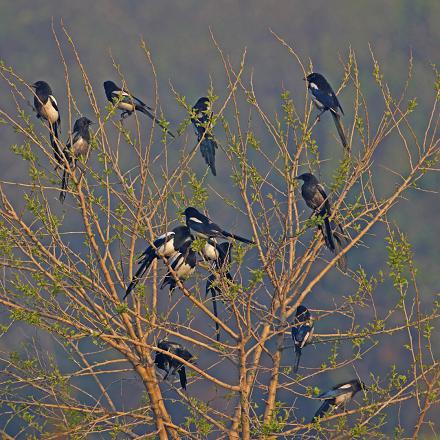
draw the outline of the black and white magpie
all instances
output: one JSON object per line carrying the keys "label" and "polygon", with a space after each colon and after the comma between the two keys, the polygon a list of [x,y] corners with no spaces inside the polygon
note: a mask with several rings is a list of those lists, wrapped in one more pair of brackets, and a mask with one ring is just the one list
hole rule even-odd
{"label": "black and white magpie", "polygon": [[[190,277],[194,272],[196,267],[197,261],[197,256],[196,252],[191,248],[192,240],[190,241],[186,241],[173,256],[169,259],[169,263],[176,274],[181,281],[184,281]],[[166,275],[160,287],[162,289],[168,285],[170,293],[176,288],[177,282],[173,274],[169,271]]]}
{"label": "black and white magpie", "polygon": [[[333,253],[338,254],[346,244],[345,235],[342,226],[334,221],[332,221],[338,238],[336,240],[329,217],[331,216],[331,205],[323,187],[312,173],[304,173],[294,178],[304,182],[301,188],[302,196],[308,207],[312,209],[314,213],[323,218],[324,226],[320,225],[319,228],[321,231],[327,247]],[[345,255],[339,258],[337,265],[344,273],[347,269],[347,260]]]}
{"label": "black and white magpie", "polygon": [[250,244],[254,244],[254,242],[245,238],[230,233],[224,230],[214,223],[207,217],[201,213],[195,208],[189,207],[185,209],[184,213],[186,217],[186,223],[189,228],[193,231],[195,236],[207,239],[212,238],[223,238],[227,239],[231,238],[244,243]]}
{"label": "black and white magpie", "polygon": [[118,109],[122,110],[122,118],[129,116],[135,111],[140,111],[149,117],[163,128],[164,128],[169,135],[174,138],[175,137],[153,114],[153,109],[137,98],[119,87],[112,81],[104,81],[104,87],[106,96],[109,102],[116,105]]}
{"label": "black and white magpie", "polygon": [[[67,142],[64,151],[64,155],[70,166],[74,169],[76,165],[77,157],[87,154],[90,144],[90,137],[89,126],[94,123],[86,117],[81,117],[75,121],[72,134],[70,136]],[[65,165],[62,178],[61,191],[59,198],[60,202],[63,203],[66,196],[66,190],[68,186],[69,176],[68,170]]]}
{"label": "black and white magpie", "polygon": [[367,390],[365,384],[357,379],[355,379],[348,382],[344,382],[335,386],[330,390],[323,393],[318,396],[319,399],[324,399],[324,402],[316,412],[312,420],[313,423],[317,418],[321,417],[332,407],[337,408],[341,406],[344,407],[355,395],[355,394],[361,390]]}
{"label": "black and white magpie", "polygon": [[[163,379],[164,380],[168,379],[169,374],[174,375],[178,372],[182,389],[186,390],[187,381],[186,374],[185,365],[180,361],[164,353],[156,352],[155,361],[154,361],[158,368],[166,372],[166,374]],[[158,343],[158,348],[162,350],[167,351],[189,362],[194,356],[180,344],[172,341],[163,340]]]}
{"label": "black and white magpie", "polygon": [[215,159],[215,151],[218,147],[216,142],[209,130],[209,126],[212,116],[210,101],[207,97],[200,97],[192,109],[195,115],[191,119],[196,131],[197,139],[200,144],[200,149],[202,156],[207,164],[210,168],[213,175],[216,176]]}
{"label": "black and white magpie", "polygon": [[127,289],[123,299],[124,300],[132,291],[146,272],[155,258],[162,257],[170,258],[177,254],[184,244],[192,241],[192,239],[189,228],[187,226],[179,225],[170,232],[168,232],[160,236],[154,241],[152,246],[148,246],[144,253],[140,256],[139,263],[139,267]]}
{"label": "black and white magpie", "polygon": [[336,95],[328,82],[322,74],[314,72],[310,74],[305,78],[308,83],[308,88],[311,93],[314,102],[317,108],[321,111],[318,118],[326,111],[329,110],[332,116],[339,135],[344,148],[347,148],[347,141],[340,119],[344,113]]}
{"label": "black and white magpie", "polygon": [[63,161],[61,151],[58,143],[61,120],[57,102],[54,96],[51,88],[47,82],[43,81],[38,81],[31,85],[35,90],[34,103],[34,107],[37,113],[37,117],[46,120],[49,125],[50,139],[56,161],[61,165]]}
{"label": "black and white magpie", "polygon": [[311,314],[307,307],[301,305],[297,307],[294,323],[291,331],[294,344],[295,348],[295,355],[296,359],[293,373],[297,373],[301,356],[302,349],[311,342],[313,335],[314,329],[314,325]]}

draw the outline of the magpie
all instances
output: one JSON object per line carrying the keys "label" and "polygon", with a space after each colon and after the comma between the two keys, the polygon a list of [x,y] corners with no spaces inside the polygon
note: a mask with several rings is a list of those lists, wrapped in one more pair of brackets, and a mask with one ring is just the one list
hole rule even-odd
{"label": "magpie", "polygon": [[[80,155],[84,155],[88,152],[90,144],[90,137],[89,126],[94,123],[86,117],[81,117],[75,121],[73,131],[66,144],[64,151],[64,155],[70,166],[75,168],[77,159]],[[69,176],[67,167],[65,165],[62,178],[61,191],[59,198],[60,202],[63,203],[66,196],[66,190],[68,186]]]}
{"label": "magpie", "polygon": [[210,100],[206,97],[200,97],[192,109],[194,115],[191,119],[192,124],[193,123],[197,137],[198,143],[200,143],[200,149],[202,156],[209,167],[213,175],[216,176],[215,159],[215,151],[218,147],[211,133],[208,131],[209,127],[208,127],[212,117],[212,113],[210,110]]}
{"label": "magpie", "polygon": [[329,110],[332,116],[339,135],[344,148],[347,148],[347,141],[340,119],[344,112],[332,88],[324,76],[319,73],[311,73],[305,78],[308,84],[308,88],[312,95],[312,99],[319,110],[321,110],[317,118],[318,119],[325,111]]}
{"label": "magpie", "polygon": [[135,111],[140,111],[149,117],[163,128],[172,138],[176,138],[152,113],[153,109],[134,96],[119,87],[112,81],[104,81],[104,87],[106,96],[109,102],[116,105],[118,109],[122,110],[121,118],[124,118],[131,115]]}
{"label": "magpie", "polygon": [[186,219],[186,223],[189,228],[194,232],[195,236],[207,239],[214,238],[223,238],[227,239],[231,238],[244,243],[250,244],[254,244],[254,242],[245,238],[232,234],[222,229],[221,227],[214,223],[207,217],[201,213],[195,208],[191,207],[187,207],[184,212]]}
{"label": "magpie", "polygon": [[330,390],[323,393],[318,396],[319,399],[324,399],[324,402],[316,412],[312,420],[312,422],[321,417],[332,407],[337,408],[341,406],[344,407],[355,395],[355,394],[361,390],[366,390],[367,388],[364,383],[358,380],[359,379],[355,379],[348,382],[344,382],[335,386]]}
{"label": "magpie", "polygon": [[[232,243],[228,242],[226,242],[216,245],[217,254],[218,256],[214,259],[212,259],[214,263],[213,265],[213,269],[220,273],[220,276],[224,275],[228,280],[232,281],[232,277],[227,268],[231,263],[231,257]],[[206,283],[205,292],[205,296],[211,293],[213,304],[213,311],[215,316],[218,317],[217,302],[217,294],[222,292],[221,291],[218,285],[218,278],[215,274],[211,274],[208,278]],[[216,331],[216,337],[217,341],[220,341],[220,329],[219,324],[215,321]]]}
{"label": "magpie", "polygon": [[146,272],[155,258],[162,257],[170,258],[179,252],[179,249],[187,242],[192,240],[189,228],[187,226],[179,225],[170,232],[164,234],[155,239],[152,246],[148,246],[144,252],[141,255],[139,259],[139,267],[130,284],[129,285],[123,298],[124,301],[135,287]]}
{"label": "magpie", "polygon": [[[319,215],[324,220],[324,228],[321,224],[317,227],[321,230],[327,248],[333,253],[338,254],[346,244],[345,235],[342,226],[333,220],[332,223],[335,227],[335,234],[333,232],[332,226],[329,218],[331,215],[331,205],[323,187],[312,173],[304,173],[294,178],[297,180],[301,180],[304,182],[301,188],[302,196],[308,207],[312,209],[316,215]],[[347,267],[347,260],[344,254],[338,261],[337,266],[346,273]],[[337,239],[334,238],[337,234]]]}
{"label": "magpie", "polygon": [[[191,248],[192,240],[184,242],[177,252],[169,259],[169,263],[171,267],[176,273],[179,279],[183,281],[187,279],[192,275],[195,270],[197,262],[197,257],[196,252]],[[169,285],[169,289],[170,293],[175,289],[177,284],[176,280],[171,272],[168,272],[165,277],[160,287],[162,290],[165,286]]]}
{"label": "magpie", "polygon": [[54,157],[59,164],[63,163],[62,155],[58,144],[59,132],[61,121],[59,109],[51,88],[47,82],[43,81],[38,81],[30,86],[35,89],[34,102],[34,107],[37,113],[37,118],[46,120],[49,123],[50,139],[51,144],[54,151]]}
{"label": "magpie", "polygon": [[302,349],[311,342],[313,335],[314,330],[314,326],[311,314],[307,307],[301,305],[297,307],[294,323],[291,331],[294,344],[295,348],[295,356],[296,360],[294,368],[294,373],[297,373],[299,365],[301,354]]}
{"label": "magpie", "polygon": [[[154,363],[156,364],[159,369],[163,370],[167,373],[162,380],[166,380],[169,374],[174,375],[178,372],[182,389],[186,390],[187,381],[185,367],[183,363],[172,357],[164,353],[156,352]],[[171,353],[189,362],[194,356],[180,344],[172,341],[163,340],[158,343],[158,348]]]}

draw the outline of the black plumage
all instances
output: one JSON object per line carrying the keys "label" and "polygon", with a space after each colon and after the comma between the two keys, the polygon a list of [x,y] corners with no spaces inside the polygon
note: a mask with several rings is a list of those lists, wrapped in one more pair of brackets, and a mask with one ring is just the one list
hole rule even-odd
{"label": "black plumage", "polygon": [[139,267],[127,289],[123,299],[124,300],[132,291],[146,272],[155,258],[162,257],[170,258],[177,254],[186,242],[191,242],[192,240],[189,228],[186,226],[181,225],[155,239],[152,246],[148,246],[147,248],[141,256],[139,260]]}
{"label": "black plumage", "polygon": [[218,147],[216,142],[209,130],[209,125],[212,119],[212,115],[210,101],[207,97],[201,97],[192,108],[194,117],[190,118],[194,126],[197,137],[198,143],[200,143],[200,149],[202,156],[205,160],[206,164],[210,167],[212,174],[216,177],[215,158],[215,151]]}
{"label": "black plumage", "polygon": [[[158,368],[166,372],[164,380],[168,379],[169,374],[174,375],[177,373],[179,374],[180,382],[182,389],[186,390],[187,381],[186,374],[185,365],[180,361],[164,353],[156,352],[155,359],[155,363]],[[162,350],[167,351],[189,362],[194,356],[180,344],[172,341],[163,340],[158,343],[158,348]]]}
{"label": "black plumage", "polygon": [[51,145],[53,149],[56,161],[60,164],[63,162],[62,156],[59,144],[59,133],[61,122],[60,114],[57,103],[51,88],[47,82],[43,81],[37,81],[32,86],[35,90],[34,103],[34,107],[37,113],[37,118],[41,118],[48,122],[49,126],[50,138]]}
{"label": "black plumage", "polygon": [[365,384],[357,379],[355,379],[348,382],[344,382],[339,384],[335,386],[330,390],[320,394],[318,397],[320,399],[324,399],[324,402],[316,412],[312,420],[313,423],[317,418],[321,417],[332,407],[338,408],[339,407],[344,407],[355,395],[355,394],[361,390],[367,390]]}
{"label": "black plumage", "polygon": [[[206,294],[211,293],[213,304],[213,312],[216,317],[218,317],[217,300],[217,294],[222,293],[218,285],[219,277],[225,276],[228,280],[232,281],[232,277],[229,272],[228,268],[231,263],[231,257],[232,243],[228,242],[226,242],[216,245],[217,258],[213,259],[213,268],[218,274],[212,274],[208,277],[205,290]],[[219,324],[215,321],[216,331],[216,338],[218,342],[220,339],[220,329]]]}
{"label": "black plumage", "polygon": [[[322,233],[327,248],[333,253],[338,254],[347,243],[342,226],[335,221],[330,222],[329,218],[331,215],[331,205],[323,187],[312,173],[305,173],[295,178],[304,182],[301,188],[302,195],[308,207],[312,209],[316,215],[319,215],[323,220],[324,226],[320,225],[318,226]],[[338,267],[345,272],[347,269],[347,260],[345,254],[339,258],[337,263]]]}
{"label": "black plumage", "polygon": [[[81,117],[75,121],[72,133],[67,142],[64,151],[64,156],[72,169],[75,169],[77,158],[82,155],[86,155],[90,146],[90,136],[89,127],[93,122],[86,117]],[[67,166],[63,165],[64,170],[62,178],[61,191],[59,198],[60,202],[63,203],[66,196],[66,190],[68,186],[69,176]]]}
{"label": "black plumage", "polygon": [[294,373],[297,373],[301,356],[302,350],[305,346],[311,342],[313,335],[314,330],[314,326],[311,314],[307,307],[301,305],[297,307],[295,318],[291,332],[295,348],[295,358]]}
{"label": "black plumage", "polygon": [[162,127],[171,137],[175,137],[152,113],[154,110],[139,99],[133,95],[122,89],[112,81],[104,81],[104,88],[106,96],[109,102],[116,105],[118,109],[122,110],[122,118],[129,116],[135,111],[139,111],[146,115]]}
{"label": "black plumage", "polygon": [[339,135],[344,148],[347,148],[348,143],[340,120],[344,113],[336,95],[328,82],[322,74],[314,72],[305,77],[308,83],[308,88],[311,93],[313,101],[317,107],[321,111],[317,118],[319,118],[324,112],[329,110],[332,116]]}
{"label": "black plumage", "polygon": [[193,231],[196,236],[207,239],[210,238],[222,238],[227,239],[231,238],[244,243],[250,244],[254,244],[254,242],[240,236],[232,234],[224,230],[214,223],[207,217],[201,213],[195,208],[190,207],[185,209],[184,213],[186,217],[186,223],[189,228]]}

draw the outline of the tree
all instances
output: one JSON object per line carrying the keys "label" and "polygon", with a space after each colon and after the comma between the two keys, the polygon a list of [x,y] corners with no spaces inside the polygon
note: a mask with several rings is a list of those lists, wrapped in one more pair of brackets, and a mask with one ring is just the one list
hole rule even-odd
{"label": "tree", "polygon": [[[102,109],[86,72],[74,43],[63,26],[66,44],[54,33],[64,68],[69,109],[61,109],[64,127],[71,127],[76,116],[81,114],[64,55],[68,49],[76,58],[96,123],[91,152],[76,169],[69,168],[70,185],[64,207],[58,203],[60,173],[55,166],[47,129],[32,116],[26,103],[31,92],[26,80],[3,62],[0,71],[15,101],[16,112],[0,111],[3,123],[15,130],[18,144],[11,149],[27,163],[28,174],[16,182],[1,182],[0,233],[3,274],[0,302],[9,314],[1,332],[7,336],[18,327],[31,336],[38,328],[38,337],[16,341],[16,350],[1,353],[0,426],[5,439],[15,435],[82,438],[96,434],[118,438],[295,438],[383,438],[385,430],[393,429],[397,438],[435,432],[429,410],[439,397],[439,367],[432,345],[433,323],[438,317],[438,302],[423,308],[411,246],[392,215],[408,192],[422,189],[422,177],[435,173],[439,156],[438,107],[440,77],[434,68],[435,97],[421,133],[410,122],[417,103],[405,94],[413,73],[409,60],[408,80],[399,96],[392,95],[372,51],[373,76],[382,98],[382,113],[369,110],[354,52],[350,49],[343,64],[344,74],[337,92],[352,88],[355,94],[350,110],[354,122],[346,128],[351,151],[345,155],[340,145],[340,160],[332,159],[333,176],[325,181],[334,219],[343,224],[350,239],[339,255],[328,254],[318,227],[324,219],[309,215],[294,177],[307,170],[319,175],[323,163],[315,136],[325,122],[318,123],[310,99],[305,99],[303,108],[285,91],[281,94],[281,115],[261,107],[246,65],[246,50],[236,68],[212,37],[224,65],[229,87],[221,100],[212,87],[209,98],[216,103],[212,124],[218,137],[223,128],[220,159],[228,163],[217,178],[196,175],[191,165],[201,159],[191,134],[184,137],[193,112],[184,94],[171,90],[186,116],[178,128],[178,140],[171,140],[157,123],[151,124],[136,113],[126,120],[119,120],[114,105]],[[157,237],[183,221],[181,214],[189,204],[204,210],[210,200],[210,217],[242,233],[249,230],[256,243],[252,248],[235,243],[230,281],[200,259],[196,275],[189,281],[176,280],[178,288],[169,296],[159,290],[159,281],[171,266],[166,258],[155,260],[147,276],[125,303],[121,299],[135,271],[136,256]],[[318,401],[306,403],[325,389],[314,384],[323,377],[331,389],[330,371],[340,372],[350,380],[369,353],[379,353],[381,369],[361,378],[367,386],[343,412],[340,408],[311,424]],[[186,393],[174,379],[164,381],[153,363],[159,340],[178,341],[196,356],[196,361],[180,359],[189,374]],[[294,352],[289,334],[297,306],[306,302],[315,315],[315,348],[305,348],[298,376],[293,374]],[[392,186],[379,177],[379,167],[373,159],[389,136],[394,136],[399,157]],[[314,303],[313,297],[331,275],[351,285],[351,295],[330,294],[331,307]],[[380,348],[385,338],[392,338],[410,352],[408,365],[380,359]],[[371,241],[383,242],[388,254],[373,273],[362,266],[362,254]],[[205,280],[214,273],[220,312],[217,318],[205,293]],[[312,70],[283,39],[274,35],[305,74]],[[148,46],[141,42],[154,79],[154,108],[160,108],[155,72]],[[410,424],[390,417],[396,407],[411,411]],[[395,290],[385,310],[375,307],[386,288]],[[335,267],[343,254],[349,258],[349,270],[345,275]],[[222,192],[228,175],[234,192]],[[121,84],[128,84],[115,61]],[[220,341],[216,340],[215,324],[220,327]],[[192,245],[197,251],[203,243],[197,239]],[[158,111],[163,126],[168,123]]]}

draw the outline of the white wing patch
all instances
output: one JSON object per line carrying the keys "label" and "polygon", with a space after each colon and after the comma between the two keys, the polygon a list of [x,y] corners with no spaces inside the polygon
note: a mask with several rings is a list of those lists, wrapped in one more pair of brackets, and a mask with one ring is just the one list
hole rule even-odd
{"label": "white wing patch", "polygon": [[156,238],[156,240],[159,240],[165,238],[169,236],[172,236],[176,233],[172,232],[168,232]]}
{"label": "white wing patch", "polygon": [[57,106],[57,102],[54,96],[53,95],[49,95],[50,100]]}
{"label": "white wing patch", "polygon": [[128,93],[122,90],[117,90],[119,91],[113,91],[112,94],[113,95],[118,98],[122,96],[131,96]]}
{"label": "white wing patch", "polygon": [[352,387],[352,385],[350,384],[345,384],[341,386],[340,385],[339,389],[347,389]]}
{"label": "white wing patch", "polygon": [[319,90],[318,86],[314,83],[313,82],[309,82],[309,87],[313,88],[314,89]]}
{"label": "white wing patch", "polygon": [[202,221],[197,218],[193,217],[192,218],[191,216],[190,221],[192,221],[196,223],[203,223]]}

